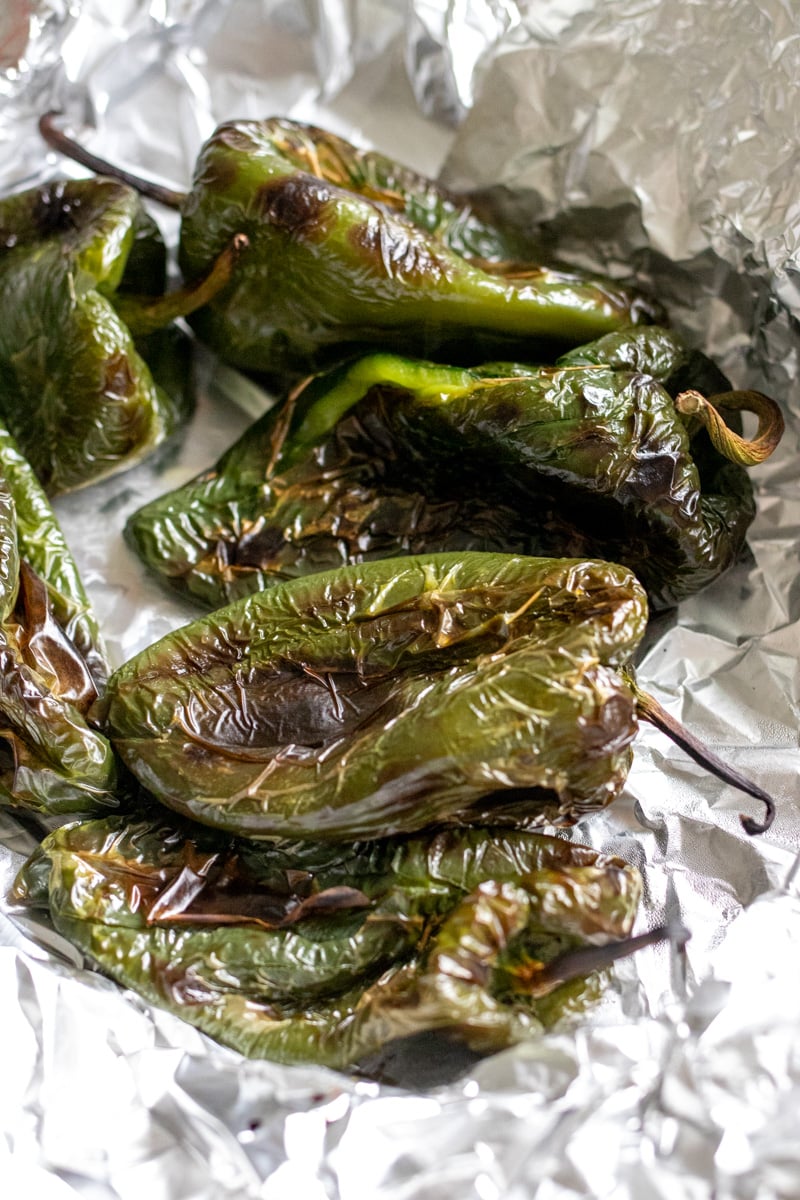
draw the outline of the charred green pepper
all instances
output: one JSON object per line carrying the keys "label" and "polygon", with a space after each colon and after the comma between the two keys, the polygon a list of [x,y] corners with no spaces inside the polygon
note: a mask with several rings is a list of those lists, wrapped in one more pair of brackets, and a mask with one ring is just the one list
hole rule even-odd
{"label": "charred green pepper", "polygon": [[[688,391],[671,396],[657,381],[725,381],[705,359],[698,366],[669,331],[651,327],[605,337],[547,368],[502,363],[469,370],[375,354],[319,377],[255,423],[209,472],[137,511],[127,523],[127,536],[147,565],[179,590],[211,608],[287,578],[358,561],[426,551],[475,550],[596,557],[624,563],[644,582],[653,609],[670,606],[711,582],[737,558],[754,512],[752,490],[743,466],[729,461],[731,430],[713,448],[679,410]],[[771,445],[780,437],[780,413],[762,396],[773,425]],[[721,403],[738,403],[742,396],[725,390]]]}
{"label": "charred green pepper", "polygon": [[336,841],[413,831],[443,821],[514,824],[517,828],[569,822],[612,801],[624,785],[639,715],[657,724],[701,762],[767,805],[764,824],[742,818],[749,834],[767,829],[774,811],[770,797],[712,757],[635,685],[627,666],[647,623],[645,592],[630,572],[614,564],[466,552],[371,562],[297,579],[246,598],[169,635],[115,672],[93,714],[139,782],[168,806],[203,823],[256,838],[290,837]]}
{"label": "charred green pepper", "polygon": [[162,328],[194,304],[202,304],[229,274],[231,251],[200,286],[163,297],[166,252],[158,231],[134,190],[113,180],[56,181],[0,200],[0,411],[49,495],[74,489],[136,462],[164,440],[188,413],[191,393],[189,343],[177,330]]}
{"label": "charred green pepper", "polygon": [[643,591],[629,571],[609,564],[474,554],[443,554],[367,563],[293,581],[252,596],[177,631],[139,654],[113,675],[94,715],[133,774],[166,805],[206,823],[256,837],[298,837],[341,840],[410,831],[453,817],[469,820],[469,808],[495,789],[526,789],[518,816],[532,824],[574,820],[581,812],[607,804],[619,793],[628,770],[637,717],[632,691],[616,669],[629,659],[645,628],[647,609]]}
{"label": "charred green pepper", "polygon": [[[112,977],[248,1055],[344,1067],[384,1057],[387,1044],[416,1033],[439,1031],[484,1054],[536,1033],[576,1001],[575,990],[563,984],[611,960],[618,946],[583,957],[579,947],[605,947],[629,935],[641,889],[638,873],[622,862],[555,838],[495,830],[441,831],[431,836],[357,845],[339,850],[312,845],[254,848],[168,823],[108,819],[60,829],[49,836],[20,874],[13,898],[48,907],[57,928]],[[592,991],[580,983],[583,1002]]]}
{"label": "charred green pepper", "polygon": [[5,803],[49,814],[89,814],[117,806],[117,767],[109,741],[87,723],[86,716],[104,676],[105,665],[95,623],[74,564],[49,506],[8,434],[0,430],[0,679],[0,798]]}
{"label": "charred green pepper", "polygon": [[[359,150],[340,138],[316,127],[276,118],[271,120],[229,122],[219,127],[200,152],[190,194],[166,193],[126,174],[122,177],[181,210],[180,264],[188,281],[203,275],[234,234],[245,233],[251,244],[228,287],[191,319],[196,332],[228,362],[245,369],[272,374],[304,374],[371,346],[456,361],[512,352],[530,358],[534,341],[572,345],[634,321],[652,319],[657,309],[633,291],[607,280],[532,264],[518,237],[497,227],[475,204],[377,153]],[[52,145],[94,169],[113,174],[114,168],[86,153],[57,130],[49,116],[41,124],[43,134]]]}

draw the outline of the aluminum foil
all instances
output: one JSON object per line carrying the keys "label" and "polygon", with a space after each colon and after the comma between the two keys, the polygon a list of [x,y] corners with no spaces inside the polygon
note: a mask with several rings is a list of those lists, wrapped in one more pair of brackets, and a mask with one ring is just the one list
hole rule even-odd
{"label": "aluminum foil", "polygon": [[[43,108],[60,107],[96,152],[181,188],[204,136],[223,118],[280,114],[317,122],[461,187],[484,187],[509,216],[537,232],[551,253],[623,276],[635,272],[666,299],[674,324],[716,356],[736,384],[771,391],[786,408],[788,432],[776,456],[755,472],[759,505],[747,560],[653,631],[639,671],[643,683],[694,731],[775,795],[779,814],[768,836],[747,840],[737,818],[748,803],[706,775],[652,729],[643,729],[626,793],[609,812],[582,823],[571,836],[636,862],[647,883],[640,927],[678,917],[693,935],[681,955],[662,945],[618,966],[615,985],[589,1020],[485,1061],[458,1082],[426,1092],[391,1089],[326,1071],[247,1062],[90,971],[62,939],[18,912],[0,912],[0,1174],[4,1195],[170,1200],[329,1200],[507,1200],[606,1197],[615,1200],[793,1200],[800,1192],[796,1121],[800,1091],[800,931],[798,771],[800,498],[798,491],[798,131],[793,86],[800,75],[796,12],[785,1],[555,0],[539,5],[500,0],[306,0],[70,0],[8,0],[0,12],[0,184],[10,190],[71,169],[44,151],[34,124]],[[204,359],[200,406],[187,436],[138,469],[57,503],[117,664],[190,615],[147,580],[120,538],[127,513],[211,463],[269,400],[234,373]],[[36,839],[26,824],[0,812],[0,892]]]}

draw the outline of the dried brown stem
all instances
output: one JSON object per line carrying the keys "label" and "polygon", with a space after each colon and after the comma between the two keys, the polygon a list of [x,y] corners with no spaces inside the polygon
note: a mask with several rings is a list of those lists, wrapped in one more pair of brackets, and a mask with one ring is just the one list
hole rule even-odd
{"label": "dried brown stem", "polygon": [[[784,428],[783,416],[776,402],[762,393],[750,390],[724,392],[707,398],[697,391],[693,389],[680,393],[675,400],[676,410],[683,415],[696,416],[705,427],[715,448],[728,459],[743,466],[757,465],[770,456],[780,441]],[[758,419],[758,428],[755,438],[751,440],[745,439],[730,429],[719,412],[719,408],[748,411],[754,413]]]}
{"label": "dried brown stem", "polygon": [[544,996],[562,984],[576,978],[581,978],[593,972],[606,970],[616,961],[651,945],[667,940],[681,948],[690,936],[683,926],[674,923],[658,927],[646,933],[598,946],[587,946],[567,952],[545,964],[536,964],[536,969],[525,982],[524,988],[520,988],[518,983],[514,990],[522,990],[535,997]]}
{"label": "dried brown stem", "polygon": [[127,184],[146,197],[174,209],[181,209],[186,195],[130,173],[91,153],[56,126],[55,121],[61,114],[52,110],[39,119],[39,131],[46,142],[53,149],[99,175],[112,178]]}
{"label": "dried brown stem", "polygon": [[720,758],[664,709],[652,696],[638,688],[636,684],[629,680],[633,689],[639,716],[656,727],[688,754],[690,758],[725,782],[762,802],[767,810],[761,823],[744,814],[740,814],[740,821],[746,833],[751,836],[766,832],[772,824],[775,814],[774,800],[761,788]]}

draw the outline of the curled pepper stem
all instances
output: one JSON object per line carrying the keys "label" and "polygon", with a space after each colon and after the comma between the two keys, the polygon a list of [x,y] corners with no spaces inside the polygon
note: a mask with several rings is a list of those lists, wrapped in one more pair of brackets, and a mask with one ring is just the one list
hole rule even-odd
{"label": "curled pepper stem", "polygon": [[[674,401],[676,410],[683,415],[697,417],[707,430],[714,447],[728,459],[743,466],[752,466],[761,463],[771,455],[780,441],[784,428],[783,416],[776,402],[761,392],[750,390],[730,391],[707,398],[693,388],[679,394]],[[754,439],[748,441],[729,428],[718,410],[724,408],[753,412],[758,417],[758,429]]]}
{"label": "curled pepper stem", "polygon": [[187,316],[209,302],[230,280],[239,257],[249,244],[249,240],[244,234],[240,233],[233,237],[228,245],[217,257],[206,275],[186,286],[160,296],[148,297],[120,295],[115,296],[114,305],[134,336],[141,336],[165,327],[177,318]]}
{"label": "curled pepper stem", "polygon": [[690,758],[725,782],[762,802],[766,810],[764,818],[760,822],[744,814],[740,814],[740,821],[745,832],[751,836],[766,832],[772,824],[775,814],[774,800],[761,788],[720,758],[664,709],[655,698],[641,690],[629,677],[639,716],[656,727],[688,754]]}
{"label": "curled pepper stem", "polygon": [[142,195],[173,209],[180,209],[186,197],[185,193],[173,190],[131,173],[89,152],[81,145],[56,126],[56,120],[61,114],[57,111],[50,111],[42,116],[39,121],[39,131],[46,142],[53,149],[99,175],[112,178],[129,185]]}

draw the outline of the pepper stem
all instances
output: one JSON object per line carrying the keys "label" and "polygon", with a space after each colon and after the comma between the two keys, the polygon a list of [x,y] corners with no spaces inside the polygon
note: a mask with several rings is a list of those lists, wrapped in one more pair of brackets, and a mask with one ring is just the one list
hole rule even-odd
{"label": "pepper stem", "polygon": [[679,923],[670,923],[656,928],[643,934],[598,946],[591,945],[568,951],[547,963],[530,964],[525,978],[517,978],[514,982],[514,991],[528,994],[535,998],[544,996],[570,980],[608,969],[613,963],[646,947],[667,940],[671,941],[676,947],[681,948],[689,938],[689,932]]}
{"label": "pepper stem", "polygon": [[687,753],[690,758],[725,782],[762,802],[766,810],[763,820],[759,822],[744,814],[740,814],[740,821],[746,833],[751,836],[766,832],[772,824],[775,813],[774,800],[762,789],[720,758],[691,733],[662,707],[655,698],[641,690],[629,677],[628,682],[632,688],[639,716],[656,727]]}
{"label": "pepper stem", "polygon": [[92,154],[56,126],[55,119],[62,114],[56,111],[51,111],[42,116],[39,121],[39,132],[50,147],[99,175],[109,177],[129,185],[142,195],[173,209],[180,209],[187,195],[168,188],[130,173],[115,165]]}
{"label": "pepper stem", "polygon": [[[705,427],[715,448],[728,459],[743,466],[757,465],[770,456],[780,441],[784,428],[784,420],[780,409],[774,400],[757,391],[749,390],[724,392],[707,398],[693,388],[679,394],[674,401],[676,410],[683,415],[696,416]],[[729,428],[718,411],[719,407],[752,412],[758,417],[758,428],[755,439],[748,440],[738,435]]]}
{"label": "pepper stem", "polygon": [[114,297],[114,306],[134,336],[142,336],[165,327],[177,318],[187,316],[209,302],[230,280],[240,255],[249,244],[248,238],[241,233],[234,236],[228,245],[214,261],[209,272],[193,283],[160,296],[141,296],[118,294]]}

